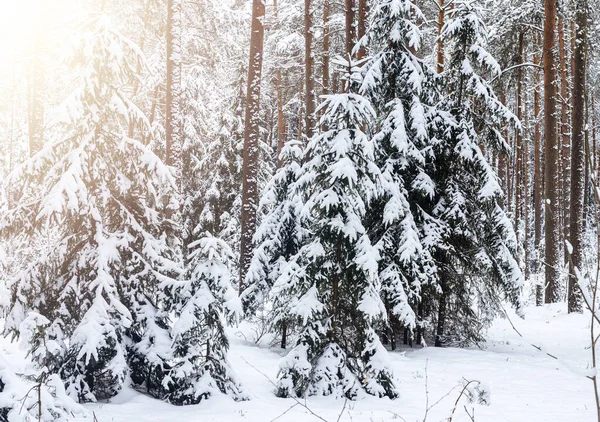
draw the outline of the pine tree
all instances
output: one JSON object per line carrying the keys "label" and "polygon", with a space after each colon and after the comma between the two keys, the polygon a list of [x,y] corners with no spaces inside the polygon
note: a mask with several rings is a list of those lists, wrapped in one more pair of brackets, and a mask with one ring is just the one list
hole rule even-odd
{"label": "pine tree", "polygon": [[361,128],[373,118],[374,111],[367,100],[359,95],[351,93],[326,96],[320,109],[325,110],[321,123],[330,129],[309,141],[305,155],[308,160],[302,170],[302,175],[298,182],[307,193],[307,200],[303,209],[303,223],[309,232],[307,240],[277,281],[276,292],[289,298],[289,315],[295,318],[302,328],[297,345],[284,359],[280,367],[277,391],[278,396],[332,395],[356,398],[362,390],[370,394],[395,398],[398,394],[393,376],[387,363],[387,354],[373,330],[373,325],[385,317],[385,309],[379,295],[378,251],[371,243],[363,223],[369,202],[381,191],[381,174],[374,161],[373,145]]}

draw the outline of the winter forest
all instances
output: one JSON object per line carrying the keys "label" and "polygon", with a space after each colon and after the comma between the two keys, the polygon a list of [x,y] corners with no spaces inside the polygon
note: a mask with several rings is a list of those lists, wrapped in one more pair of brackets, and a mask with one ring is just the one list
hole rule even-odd
{"label": "winter forest", "polygon": [[600,112],[600,2],[587,0],[0,0],[0,421],[333,421],[473,422],[600,421],[600,270],[600,187],[598,183]]}

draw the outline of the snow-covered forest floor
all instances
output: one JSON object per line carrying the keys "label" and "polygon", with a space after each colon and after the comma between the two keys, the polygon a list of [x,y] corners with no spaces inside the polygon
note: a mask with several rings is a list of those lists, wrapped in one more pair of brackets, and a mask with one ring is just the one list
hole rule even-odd
{"label": "snow-covered forest floor", "polygon": [[[292,399],[280,399],[274,396],[273,387],[268,378],[275,381],[281,350],[257,345],[250,341],[252,334],[247,332],[248,342],[239,336],[239,329],[231,329],[230,361],[241,380],[250,399],[244,402],[235,402],[227,397],[214,397],[196,406],[176,407],[131,390],[123,391],[108,403],[89,404],[85,406],[100,422],[201,421],[289,421],[383,421],[394,420],[411,422],[424,420],[426,406],[431,407],[425,419],[430,422],[446,421],[461,391],[464,379],[481,381],[490,394],[490,405],[470,404],[464,397],[459,401],[453,422],[470,421],[464,405],[477,422],[541,422],[592,421],[595,417],[592,384],[584,375],[590,359],[589,341],[589,319],[587,315],[568,315],[564,304],[526,308],[526,319],[522,320],[509,311],[513,322],[524,338],[519,337],[506,319],[496,321],[487,334],[487,343],[483,349],[435,348],[403,348],[390,354],[395,372],[400,381],[401,397],[394,401],[369,397],[353,402],[328,398],[310,398],[300,406]],[[18,372],[26,360],[18,345],[2,339],[0,351]],[[560,359],[556,361],[532,347],[532,342]]]}

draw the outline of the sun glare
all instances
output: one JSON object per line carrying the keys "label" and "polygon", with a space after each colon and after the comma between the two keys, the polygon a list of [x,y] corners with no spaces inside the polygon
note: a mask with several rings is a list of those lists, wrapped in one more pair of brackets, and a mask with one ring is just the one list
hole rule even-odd
{"label": "sun glare", "polygon": [[37,56],[53,53],[53,49],[57,47],[56,43],[66,32],[65,24],[83,2],[79,0],[0,0],[0,70],[4,79],[16,66],[23,65],[27,68],[27,61]]}

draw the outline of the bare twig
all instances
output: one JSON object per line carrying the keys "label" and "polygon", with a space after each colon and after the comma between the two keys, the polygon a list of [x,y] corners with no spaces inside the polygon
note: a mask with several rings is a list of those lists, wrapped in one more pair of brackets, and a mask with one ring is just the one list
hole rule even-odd
{"label": "bare twig", "polygon": [[347,400],[347,396],[344,401],[344,404],[341,411],[340,412],[336,421],[337,422],[339,422],[346,407],[348,399]]}
{"label": "bare twig", "polygon": [[428,360],[426,360],[425,367],[425,387],[426,399],[425,412],[423,420],[423,422],[426,422],[429,410],[430,410],[429,403],[428,379]]}
{"label": "bare twig", "polygon": [[[521,333],[515,326],[503,306],[501,306],[503,312],[510,324],[512,328],[521,338],[525,339],[525,338]],[[560,360],[558,357],[542,349],[542,347],[528,341],[531,346],[539,351],[556,360]]]}
{"label": "bare twig", "polygon": [[[306,404],[301,402],[301,401],[294,397],[290,397],[297,403],[293,406],[299,405],[306,409],[311,415],[319,419],[324,422],[327,422],[327,420],[317,414],[309,408]],[[242,356],[242,360],[252,368],[265,377],[269,382],[271,384],[275,387],[277,387],[277,386],[270,378],[270,377],[260,370],[253,365],[244,358]],[[284,413],[285,413],[290,410],[291,410],[291,408],[285,411]],[[345,407],[345,402],[344,405]]]}
{"label": "bare twig", "polygon": [[22,402],[21,407],[19,413],[21,413],[29,395],[34,389],[38,388],[38,385],[36,384],[29,389],[23,398],[18,401],[20,401]]}
{"label": "bare twig", "polygon": [[453,418],[459,402],[462,397],[470,384],[474,383],[478,383],[479,384],[481,382],[474,380],[469,380],[471,381],[467,381],[456,400],[450,416],[447,422],[452,422]]}
{"label": "bare twig", "polygon": [[471,415],[469,412],[466,405],[464,407],[466,413],[469,417],[472,422],[475,422],[475,410],[473,407],[473,412]]}
{"label": "bare twig", "polygon": [[426,398],[425,411],[424,415],[423,422],[427,422],[428,415],[430,410],[437,406],[440,402],[452,394],[452,392],[456,390],[456,386],[451,389],[445,394],[443,395],[436,401],[433,404],[429,405],[429,401],[428,378],[428,360],[426,360],[425,369],[425,388]]}
{"label": "bare twig", "polygon": [[543,69],[543,67],[535,63],[521,63],[523,64],[518,64],[507,68],[501,71],[502,72],[495,77],[490,80],[490,84],[500,77],[502,76],[509,71],[519,68],[524,67],[531,67],[541,69]]}
{"label": "bare twig", "polygon": [[271,420],[271,422],[273,422],[280,418],[297,406],[298,406],[298,403],[295,403],[279,415]]}

